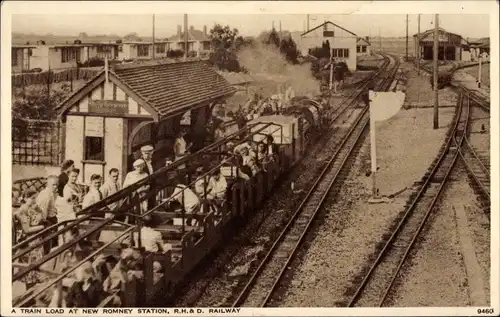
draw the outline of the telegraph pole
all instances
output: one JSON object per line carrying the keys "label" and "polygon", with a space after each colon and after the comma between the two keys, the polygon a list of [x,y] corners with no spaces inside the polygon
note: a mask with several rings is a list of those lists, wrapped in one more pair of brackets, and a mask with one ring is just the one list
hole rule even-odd
{"label": "telegraph pole", "polygon": [[381,37],[380,26],[379,29],[379,52],[383,51],[382,50],[382,42]]}
{"label": "telegraph pole", "polygon": [[307,26],[306,32],[309,31],[310,27],[309,20],[310,22],[310,16],[308,13],[307,18],[306,26]]}
{"label": "telegraph pole", "polygon": [[155,57],[155,16],[153,13],[152,22],[152,41],[153,45],[152,54],[152,58],[154,61]]}
{"label": "telegraph pole", "polygon": [[418,14],[418,26],[417,41],[416,46],[417,54],[417,73],[420,74],[420,16],[422,15]]}
{"label": "telegraph pole", "polygon": [[438,28],[439,18],[438,14],[435,14],[434,39],[433,47],[434,51],[433,58],[433,75],[434,97],[434,113],[433,128],[438,130],[439,126],[439,120],[438,97],[438,62],[439,40],[439,32]]}
{"label": "telegraph pole", "polygon": [[184,42],[185,46],[184,53],[184,59],[187,60],[188,52],[188,15],[186,14],[184,14]]}
{"label": "telegraph pole", "polygon": [[281,19],[279,22],[279,48],[281,52],[282,36],[282,32]]}
{"label": "telegraph pole", "polygon": [[406,16],[406,61],[408,61],[408,13]]}

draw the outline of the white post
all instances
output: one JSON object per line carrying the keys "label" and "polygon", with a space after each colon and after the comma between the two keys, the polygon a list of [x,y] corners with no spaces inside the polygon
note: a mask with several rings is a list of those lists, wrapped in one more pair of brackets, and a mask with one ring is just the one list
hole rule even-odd
{"label": "white post", "polygon": [[482,59],[480,54],[478,58],[479,63],[478,74],[478,88],[481,88],[481,84],[482,68]]}
{"label": "white post", "polygon": [[105,60],[105,82],[107,83],[109,78],[108,77],[108,60],[106,55]]}
{"label": "white post", "polygon": [[[375,122],[374,118],[371,114],[370,117],[370,139],[371,151],[371,155],[372,187],[372,192],[373,198],[377,198],[378,197],[377,193],[376,178],[377,167],[376,158],[376,135]],[[372,107],[372,104],[370,100],[370,107]]]}

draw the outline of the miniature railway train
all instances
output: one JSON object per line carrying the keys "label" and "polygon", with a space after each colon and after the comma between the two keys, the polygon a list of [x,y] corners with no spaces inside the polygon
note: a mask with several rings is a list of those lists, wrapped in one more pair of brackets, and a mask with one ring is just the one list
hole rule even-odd
{"label": "miniature railway train", "polygon": [[[291,100],[290,105],[279,114],[265,115],[249,121],[244,128],[198,151],[156,171],[149,176],[78,212],[77,219],[49,227],[15,244],[13,248],[13,281],[19,281],[32,272],[38,270],[51,277],[51,279],[13,299],[13,307],[33,306],[34,301],[49,305],[55,294],[63,294],[65,280],[86,263],[91,262],[105,272],[102,276],[108,296],[100,301],[99,307],[115,306],[128,307],[147,307],[164,306],[168,298],[202,259],[224,240],[230,223],[258,208],[279,181],[279,177],[291,169],[306,153],[310,142],[323,131],[331,116],[331,111],[327,97],[320,96],[316,98],[296,97]],[[50,240],[74,231],[78,236],[54,248],[40,259],[28,264],[18,263],[21,258]],[[162,252],[150,252],[144,249],[143,240],[145,223],[161,233],[162,239],[169,247]],[[211,177],[219,172],[226,178],[227,188],[224,197],[216,200],[208,199],[207,185]],[[257,164],[249,177],[242,175],[242,160],[235,150],[245,146],[254,150]],[[198,205],[194,209],[187,206],[185,196],[190,195],[187,189],[196,187],[201,181],[203,190]],[[62,270],[61,264],[68,254],[74,257],[76,262]],[[146,194],[138,194],[139,190],[146,186],[150,187]],[[110,216],[103,219],[96,216],[104,211]],[[35,180],[38,188],[44,186],[44,180]],[[128,216],[128,223],[118,220],[120,216]],[[96,234],[101,236],[99,241],[91,240]],[[140,277],[128,272],[144,272]],[[124,258],[124,249],[132,252]],[[121,283],[113,283],[116,275]],[[151,217],[156,224],[150,226]],[[110,205],[118,206],[111,210]]]}

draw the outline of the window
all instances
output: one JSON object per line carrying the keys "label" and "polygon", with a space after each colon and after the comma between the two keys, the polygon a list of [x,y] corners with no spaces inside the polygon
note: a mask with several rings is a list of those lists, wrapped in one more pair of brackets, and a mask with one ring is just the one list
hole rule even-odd
{"label": "window", "polygon": [[166,51],[166,44],[162,43],[158,44],[155,44],[156,52],[157,53],[165,53]]}
{"label": "window", "polygon": [[332,49],[332,57],[337,58],[335,57],[342,58],[349,58],[349,49],[335,48],[337,49]]}
{"label": "window", "polygon": [[334,31],[330,31],[324,30],[323,33],[323,37],[334,37]]}
{"label": "window", "polygon": [[361,47],[359,46],[357,46],[357,53],[360,53],[361,51]]}
{"label": "window", "polygon": [[211,47],[210,42],[206,41],[207,42],[203,42],[203,50],[210,50]]}
{"label": "window", "polygon": [[119,45],[118,47],[118,51],[121,52],[123,52],[123,45]]}
{"label": "window", "polygon": [[367,51],[367,46],[362,46],[361,48],[363,53],[366,53]]}
{"label": "window", "polygon": [[149,56],[149,45],[145,45],[143,44],[137,46],[137,55],[142,57]]}
{"label": "window", "polygon": [[61,48],[61,62],[66,63],[66,62],[79,61],[80,59],[80,51],[78,48],[68,47],[65,47]]}
{"label": "window", "polygon": [[85,155],[84,160],[103,161],[104,161],[104,146],[103,137],[100,137],[86,136],[84,141],[85,147]]}
{"label": "window", "polygon": [[18,50],[13,48],[11,50],[12,66],[17,66],[19,61],[18,60]]}

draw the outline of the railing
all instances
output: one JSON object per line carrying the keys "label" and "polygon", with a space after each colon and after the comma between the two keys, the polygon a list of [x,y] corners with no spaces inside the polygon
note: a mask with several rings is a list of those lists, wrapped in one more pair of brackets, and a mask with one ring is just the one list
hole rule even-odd
{"label": "railing", "polygon": [[[259,134],[271,135],[278,131],[283,135],[283,126],[273,123],[259,123],[260,128],[255,125],[250,126],[219,142],[201,151],[182,159],[170,166],[158,171],[144,180],[130,186],[102,201],[79,212],[81,218],[68,222],[66,226],[49,235],[46,235],[56,227],[60,227],[61,223],[45,229],[13,247],[13,252],[18,251],[24,246],[37,240],[39,240],[12,257],[16,260],[61,234],[76,227],[80,227],[86,221],[94,219],[92,215],[111,203],[126,201],[116,210],[111,211],[115,216],[100,221],[92,226],[76,238],[53,250],[41,259],[23,268],[13,275],[13,281],[17,280],[72,247],[84,239],[101,230],[106,230],[106,226],[117,221],[114,219],[117,214],[125,214],[131,217],[135,217],[135,225],[128,228],[117,237],[94,252],[68,271],[45,285],[27,297],[16,302],[15,306],[21,306],[34,299],[77,268],[101,252],[113,243],[129,234],[132,245],[135,240],[133,236],[135,231],[138,237],[136,247],[141,248],[141,219],[146,215],[157,212],[175,198],[171,197],[164,200],[155,206],[150,206],[146,212],[141,211],[141,203],[157,196],[159,192],[168,188],[171,184],[157,184],[149,194],[139,198],[133,194],[138,188],[147,184],[151,185],[154,181],[164,177],[166,172],[180,173],[178,169],[179,165],[185,164],[194,155],[214,155],[215,151],[228,141],[236,141],[233,146],[227,148],[226,151],[231,151],[239,145],[247,141],[249,137]],[[192,186],[202,179],[206,179],[213,171],[223,166],[226,162],[220,162],[211,167],[187,186]],[[186,234],[185,225],[186,213],[182,202],[182,235]],[[206,199],[202,199],[205,209],[207,204]],[[202,197],[206,198],[206,186]],[[243,132],[251,133],[245,137]],[[271,132],[269,128],[274,126]],[[210,217],[208,211],[206,217]],[[268,129],[266,133],[261,132]],[[181,195],[185,195],[183,190]],[[110,301],[109,297],[105,300]]]}

